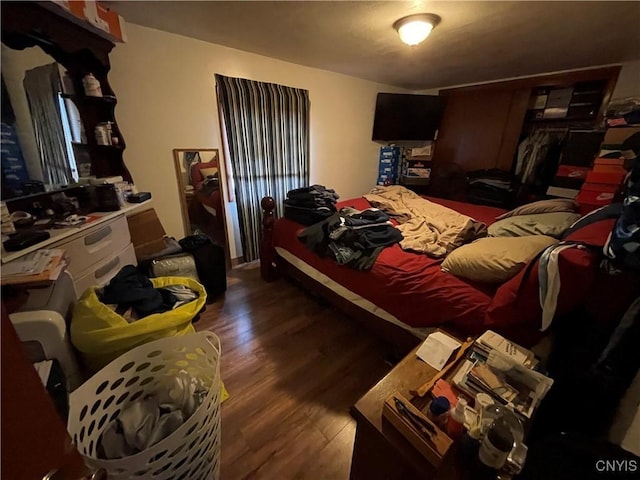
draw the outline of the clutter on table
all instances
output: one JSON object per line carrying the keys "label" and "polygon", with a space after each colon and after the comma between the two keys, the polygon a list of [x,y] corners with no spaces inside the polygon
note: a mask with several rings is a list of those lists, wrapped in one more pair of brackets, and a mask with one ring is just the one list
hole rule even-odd
{"label": "clutter on table", "polygon": [[417,357],[437,371],[424,386],[417,385],[409,391],[412,396],[408,398],[396,390],[383,405],[383,415],[434,467],[440,465],[452,445],[458,443],[457,453],[478,478],[495,478],[496,474],[514,475],[522,470],[526,458],[527,448],[524,442],[525,425],[553,384],[553,380],[533,369],[539,364],[533,353],[492,331],[487,331],[474,341],[461,342],[439,330],[431,334],[416,350]]}

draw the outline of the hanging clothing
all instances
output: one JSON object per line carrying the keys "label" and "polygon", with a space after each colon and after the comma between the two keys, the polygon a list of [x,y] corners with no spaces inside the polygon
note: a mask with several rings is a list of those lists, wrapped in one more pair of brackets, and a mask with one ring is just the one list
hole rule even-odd
{"label": "hanging clothing", "polygon": [[571,248],[585,248],[579,244],[556,244],[545,249],[540,257],[538,270],[539,292],[540,305],[542,309],[541,331],[547,330],[550,326],[553,320],[557,307],[557,303],[561,288],[561,281],[559,268],[558,266],[559,256],[562,251]]}
{"label": "hanging clothing", "polygon": [[[548,172],[544,172],[548,164],[553,163],[556,168],[560,152],[559,146],[566,134],[567,130],[563,129],[551,130],[543,128],[533,130],[523,139],[519,145],[516,156],[516,160],[515,175],[519,177],[522,184],[527,185],[532,185],[537,183],[541,180],[540,176],[547,177],[543,180],[550,180],[553,175]],[[555,168],[550,169],[555,173]]]}

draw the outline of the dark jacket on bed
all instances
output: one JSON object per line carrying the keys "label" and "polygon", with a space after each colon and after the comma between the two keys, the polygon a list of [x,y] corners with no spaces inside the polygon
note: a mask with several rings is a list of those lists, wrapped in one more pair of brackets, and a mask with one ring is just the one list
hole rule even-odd
{"label": "dark jacket on bed", "polygon": [[385,213],[375,209],[369,209],[361,211],[349,208],[343,208],[340,212],[335,214],[323,221],[309,227],[299,233],[298,238],[310,249],[323,257],[330,256],[339,264],[362,270],[371,269],[377,257],[384,247],[397,243],[403,238],[400,232],[389,222],[389,218]]}

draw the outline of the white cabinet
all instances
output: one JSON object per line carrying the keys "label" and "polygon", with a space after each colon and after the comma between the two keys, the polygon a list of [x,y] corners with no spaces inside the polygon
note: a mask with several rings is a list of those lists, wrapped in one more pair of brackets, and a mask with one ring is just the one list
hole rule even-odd
{"label": "white cabinet", "polygon": [[101,287],[105,285],[118,273],[120,269],[126,265],[137,265],[134,248],[130,242],[125,248],[114,255],[106,258],[92,266],[85,273],[80,276],[75,277],[72,275],[75,289],[78,297],[88,288],[93,286],[97,286]]}
{"label": "white cabinet", "polygon": [[77,297],[81,296],[87,288],[95,285],[102,286],[108,283],[118,272],[122,267],[129,264],[137,265],[134,249],[131,241],[126,215],[121,215],[115,218],[105,221],[81,231],[74,235],[51,245],[47,248],[60,248],[65,250],[69,263],[67,270],[72,278]]}

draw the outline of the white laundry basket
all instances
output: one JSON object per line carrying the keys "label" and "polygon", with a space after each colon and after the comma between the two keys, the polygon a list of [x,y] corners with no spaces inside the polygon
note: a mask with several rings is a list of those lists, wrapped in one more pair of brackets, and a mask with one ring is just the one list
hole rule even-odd
{"label": "white laundry basket", "polygon": [[[220,344],[217,336],[209,332],[201,332],[178,337],[165,338],[139,346],[114,360],[71,394],[68,429],[73,440],[88,465],[92,468],[105,468],[110,480],[139,479],[163,480],[167,479],[180,480],[218,479],[220,470]],[[140,453],[120,459],[105,460],[97,458],[96,450],[100,435],[128,404],[155,392],[163,383],[163,378],[175,376],[182,369],[194,377],[201,379],[209,389],[205,399],[188,420],[168,437]]]}

